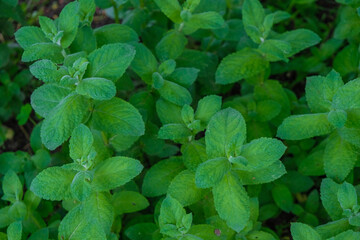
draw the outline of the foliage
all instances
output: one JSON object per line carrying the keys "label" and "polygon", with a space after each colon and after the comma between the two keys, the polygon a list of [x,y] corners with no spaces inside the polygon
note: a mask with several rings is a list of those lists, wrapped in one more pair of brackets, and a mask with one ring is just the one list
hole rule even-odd
{"label": "foliage", "polygon": [[[6,36],[0,45],[0,95],[0,121],[8,124],[16,119],[18,126],[33,124],[27,152],[4,150],[0,155],[0,181],[2,185],[0,207],[0,239],[48,239],[211,240],[271,240],[292,238],[296,240],[335,240],[360,238],[359,178],[360,118],[359,42],[360,2],[356,0],[337,0],[332,7],[314,0],[264,1],[248,0],[76,0],[65,5],[56,19],[40,15],[36,23],[27,25],[23,6],[16,1],[0,0],[1,36]],[[96,8],[101,9],[114,23],[99,26]],[[7,141],[6,132],[0,130],[0,145]],[[22,26],[15,32],[13,20]],[[12,42],[13,31],[16,43]]]}

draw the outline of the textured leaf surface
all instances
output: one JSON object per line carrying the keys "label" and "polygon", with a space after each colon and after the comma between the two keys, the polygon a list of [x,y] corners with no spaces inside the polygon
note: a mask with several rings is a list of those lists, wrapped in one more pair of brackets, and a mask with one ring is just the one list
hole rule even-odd
{"label": "textured leaf surface", "polygon": [[138,192],[130,191],[122,191],[114,194],[112,198],[113,205],[116,212],[116,213],[121,214],[126,213],[137,212],[146,208],[150,205],[147,199],[139,193]]}
{"label": "textured leaf surface", "polygon": [[207,188],[212,187],[220,182],[229,170],[230,170],[231,166],[230,162],[225,158],[215,158],[202,163],[199,165],[196,171],[195,179],[196,185],[200,188]]}
{"label": "textured leaf surface", "polygon": [[84,79],[78,84],[76,89],[77,93],[90,97],[96,100],[108,100],[114,97],[116,93],[116,89],[115,84],[111,81],[107,79],[103,78],[98,78],[94,77],[92,78],[86,78]]}
{"label": "textured leaf surface", "polygon": [[291,226],[291,233],[293,237],[294,240],[320,240],[322,239],[320,235],[311,227],[305,224],[301,223],[292,223]]}
{"label": "textured leaf surface", "polygon": [[70,157],[75,160],[77,159],[81,159],[82,157],[86,157],[89,153],[93,144],[94,141],[93,136],[90,130],[86,125],[80,124],[79,126],[75,128],[73,132],[69,143],[69,147]]}
{"label": "textured leaf surface", "polygon": [[321,198],[322,204],[331,218],[333,220],[337,220],[341,218],[342,216],[343,211],[337,198],[337,193],[340,187],[340,185],[336,183],[332,180],[328,178],[327,178],[322,181],[320,189]]}

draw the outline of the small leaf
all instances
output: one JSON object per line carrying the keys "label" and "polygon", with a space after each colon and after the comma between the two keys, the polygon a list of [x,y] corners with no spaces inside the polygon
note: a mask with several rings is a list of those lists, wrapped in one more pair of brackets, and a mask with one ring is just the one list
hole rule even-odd
{"label": "small leaf", "polygon": [[54,43],[36,43],[26,48],[22,56],[22,61],[25,62],[29,62],[41,59],[47,59],[52,61],[56,63],[62,63],[64,59],[62,52],[63,49],[58,45]]}
{"label": "small leaf", "polygon": [[3,200],[7,200],[12,202],[13,204],[15,201],[19,201],[22,199],[23,193],[23,187],[21,182],[17,175],[13,170],[9,170],[5,175],[2,182],[2,187],[4,195],[2,198]]}
{"label": "small leaf", "polygon": [[195,180],[196,186],[200,188],[207,188],[212,187],[219,183],[223,178],[230,170],[231,166],[230,162],[225,158],[215,158],[202,163],[199,165],[196,171]]}
{"label": "small leaf", "polygon": [[249,206],[250,208],[249,198],[245,189],[244,188],[235,176],[229,173],[213,188],[214,201],[215,207],[220,217],[226,221],[227,225],[233,229],[237,232],[239,232],[244,229],[249,219],[250,215]]}
{"label": "small leaf", "polygon": [[77,85],[76,89],[77,93],[90,97],[96,100],[108,100],[114,97],[116,93],[116,89],[115,84],[111,81],[104,78],[100,78],[94,77],[92,78],[88,78],[82,79],[80,83]]}
{"label": "small leaf", "polygon": [[119,214],[137,212],[146,208],[150,205],[147,199],[139,193],[138,192],[130,191],[122,191],[114,194],[112,198],[113,205],[116,213]]}
{"label": "small leaf", "polygon": [[136,32],[131,28],[125,25],[121,24],[108,24],[103,26],[102,26],[94,30],[94,34],[95,34],[98,47],[100,47],[106,44],[115,43],[128,43],[137,42],[138,40],[138,36]]}
{"label": "small leaf", "polygon": [[321,237],[314,229],[307,225],[302,223],[292,223],[291,226],[291,233],[294,239],[295,240],[319,240],[323,239]]}
{"label": "small leaf", "polygon": [[286,212],[291,212],[294,206],[294,200],[292,194],[289,189],[286,185],[278,184],[280,185],[276,185],[272,190],[272,195],[275,202],[277,206],[281,209]]}
{"label": "small leaf", "polygon": [[162,97],[168,101],[175,104],[179,106],[182,106],[186,104],[191,104],[192,100],[192,98],[190,92],[185,88],[177,84],[170,81],[164,80],[164,83],[162,87],[158,90],[161,97]]}
{"label": "small leaf", "polygon": [[187,138],[190,136],[192,136],[191,131],[183,124],[168,124],[161,127],[158,133],[158,138],[162,139],[179,140],[177,139]]}
{"label": "small leaf", "polygon": [[182,53],[187,43],[187,39],[185,37],[181,32],[174,30],[172,30],[167,33],[160,41],[156,46],[155,50],[158,57],[160,61],[164,61],[170,59],[175,59],[179,57]]}
{"label": "small leaf", "polygon": [[80,124],[79,126],[75,128],[71,135],[71,138],[69,143],[70,157],[75,160],[80,159],[83,157],[87,157],[90,151],[94,141],[93,136],[90,130],[86,125]]}
{"label": "small leaf", "polygon": [[337,193],[337,197],[340,204],[343,209],[348,209],[352,210],[355,205],[357,205],[357,196],[355,187],[353,185],[346,182],[344,182],[340,187]]}
{"label": "small leaf", "polygon": [[72,2],[68,4],[67,4],[62,10],[59,16],[58,22],[58,26],[59,30],[65,32],[62,34],[64,34],[62,38],[61,39],[61,46],[64,48],[68,48],[75,38],[78,29],[79,19],[78,10],[79,12],[79,3],[77,2]]}
{"label": "small leaf", "polygon": [[323,180],[322,179],[321,187],[320,185],[321,200],[324,207],[327,212],[331,218],[333,220],[337,220],[341,218],[342,216],[343,210],[340,205],[337,198],[337,194],[340,187],[340,185],[336,183],[332,180],[328,178],[327,178]]}
{"label": "small leaf", "polygon": [[112,157],[102,162],[95,167],[94,172],[94,178],[92,184],[95,190],[100,191],[107,191],[123,185],[131,180],[138,175],[142,171],[143,167],[139,161],[131,158],[125,157]]}
{"label": "small leaf", "polygon": [[220,111],[222,103],[222,99],[220,96],[214,95],[209,95],[199,100],[197,108],[195,114],[195,118],[202,121],[202,122],[206,124],[210,121],[211,117],[219,111]]}
{"label": "small leaf", "polygon": [[166,16],[174,22],[177,23],[181,23],[182,21],[180,16],[181,8],[180,4],[179,4],[178,0],[154,0],[157,5]]}
{"label": "small leaf", "polygon": [[43,32],[39,27],[30,26],[26,26],[21,28],[15,33],[15,36],[16,40],[23,49],[27,49],[31,46],[38,43],[50,42],[50,40],[46,38],[44,33]]}
{"label": "small leaf", "polygon": [[7,230],[7,234],[8,240],[21,240],[22,238],[22,222],[20,221],[16,222],[12,222],[14,223],[10,224]]}
{"label": "small leaf", "polygon": [[52,61],[44,59],[45,60],[40,60],[36,62],[30,66],[30,71],[34,76],[40,80],[41,80],[46,83],[50,83],[59,82],[62,77],[67,74],[68,74],[65,68],[60,68],[58,69],[57,65],[52,62]]}

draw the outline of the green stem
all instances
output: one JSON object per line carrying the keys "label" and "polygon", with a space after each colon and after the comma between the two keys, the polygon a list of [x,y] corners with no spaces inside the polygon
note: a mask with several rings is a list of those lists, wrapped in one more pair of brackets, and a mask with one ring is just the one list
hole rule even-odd
{"label": "green stem", "polygon": [[111,2],[113,7],[114,13],[114,17],[115,23],[119,23],[119,16],[118,16],[119,14],[117,5],[115,1],[113,0]]}

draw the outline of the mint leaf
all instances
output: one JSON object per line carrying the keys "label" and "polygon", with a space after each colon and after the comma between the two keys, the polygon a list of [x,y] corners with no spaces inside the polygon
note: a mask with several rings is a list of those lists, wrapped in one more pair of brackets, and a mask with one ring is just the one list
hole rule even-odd
{"label": "mint leaf", "polygon": [[357,205],[357,195],[355,187],[353,185],[346,182],[344,182],[339,188],[337,194],[337,198],[341,206],[344,210],[347,209],[348,209],[352,210],[355,205]]}
{"label": "mint leaf", "polygon": [[294,239],[295,240],[301,240],[305,239],[310,240],[319,240],[323,239],[321,237],[314,229],[307,225],[302,223],[292,223],[291,226],[291,233]]}
{"label": "mint leaf", "polygon": [[94,141],[93,136],[90,130],[86,125],[80,124],[79,126],[75,128],[71,135],[71,137],[69,143],[70,157],[75,160],[77,159],[81,159],[82,157],[86,157],[89,153],[93,144]]}
{"label": "mint leaf", "polygon": [[58,69],[57,65],[49,60],[43,59],[45,60],[40,60],[36,62],[30,66],[30,71],[34,76],[40,80],[41,80],[46,83],[55,83],[60,81],[60,80],[63,76],[68,74],[69,73],[65,70],[66,69],[61,67]]}
{"label": "mint leaf", "polygon": [[323,180],[322,181],[320,189],[322,203],[325,209],[331,218],[333,220],[337,220],[341,218],[342,217],[343,209],[342,209],[340,204],[338,201],[337,194],[339,190],[340,186],[340,185],[336,183],[332,180],[328,178],[327,178]]}
{"label": "mint leaf", "polygon": [[122,192],[118,192],[113,195],[112,200],[115,212],[118,214],[137,212],[146,208],[150,205],[148,201],[144,196],[137,192],[131,191],[120,191]]}
{"label": "mint leaf", "polygon": [[114,97],[116,93],[116,89],[115,84],[111,81],[104,78],[100,78],[94,77],[92,78],[88,78],[82,79],[80,83],[77,85],[76,90],[77,93],[90,97],[96,100],[108,100]]}
{"label": "mint leaf", "polygon": [[59,16],[58,23],[58,25],[59,31],[63,31],[63,36],[61,39],[61,46],[64,48],[68,48],[75,38],[78,29],[79,19],[78,10],[79,12],[79,3],[77,2],[71,2],[64,7]]}
{"label": "mint leaf", "polygon": [[41,128],[41,138],[43,143],[48,149],[53,150],[59,146],[65,141],[69,138],[72,132],[82,121],[85,115],[89,108],[89,101],[84,97],[80,95],[75,94],[71,94],[66,97],[54,108],[53,108],[44,121]]}
{"label": "mint leaf", "polygon": [[121,43],[114,43],[105,45],[98,49],[92,52],[88,57],[90,63],[86,75],[88,77],[96,77],[108,79],[114,81],[118,80],[124,73],[130,64],[133,59],[135,55],[135,51],[133,47],[129,45]]}
{"label": "mint leaf", "polygon": [[175,23],[181,23],[182,21],[180,16],[181,8],[180,4],[179,4],[178,0],[154,0],[157,5],[164,14]]}
{"label": "mint leaf", "polygon": [[272,195],[275,202],[277,206],[281,209],[286,212],[289,212],[293,210],[294,206],[294,200],[292,194],[287,186],[282,184],[278,184],[277,186],[276,184],[272,190]]}
{"label": "mint leaf", "polygon": [[264,9],[261,4],[258,0],[245,0],[243,4],[242,10],[243,20],[244,26],[247,34],[251,37],[254,42],[259,43],[261,42],[260,38],[263,38],[262,33],[261,29],[262,29],[265,16],[265,12]]}
{"label": "mint leaf", "polygon": [[105,25],[95,29],[94,31],[95,37],[96,35],[97,46],[100,47],[107,44],[114,43],[128,43],[137,42],[138,40],[138,36],[136,32],[131,28],[125,25],[117,24],[109,24]]}
{"label": "mint leaf", "polygon": [[[329,122],[327,118],[327,114],[323,113],[315,114],[297,115],[291,116],[285,119],[278,129],[277,136],[283,139],[290,140],[300,140],[317,136],[325,135],[331,133],[335,129],[333,125]],[[300,130],[302,131],[297,131]]]}
{"label": "mint leaf", "polygon": [[21,240],[22,238],[22,222],[20,221],[16,221],[18,222],[12,222],[14,223],[10,224],[7,230],[7,234],[8,240]]}
{"label": "mint leaf", "polygon": [[215,207],[220,217],[226,221],[227,225],[233,229],[238,232],[245,228],[250,216],[249,207],[249,198],[244,188],[235,176],[229,173],[213,188],[214,201]]}
{"label": "mint leaf", "polygon": [[9,170],[5,175],[2,182],[3,195],[2,199],[4,200],[11,201],[13,204],[15,201],[19,201],[22,199],[23,195],[23,187],[21,182],[17,175],[13,170]]}
{"label": "mint leaf", "polygon": [[92,116],[92,124],[94,128],[103,131],[110,133],[117,134],[122,134],[132,136],[139,136],[143,135],[145,130],[144,123],[140,114],[137,109],[127,102],[121,99],[117,98],[112,99],[107,101],[102,101],[95,104]]}
{"label": "mint leaf", "polygon": [[231,54],[225,57],[221,62],[217,69],[216,74],[216,83],[221,84],[228,84],[233,83],[239,81],[243,79],[248,79],[260,76],[264,76],[268,68],[269,64],[263,56],[259,53],[252,49],[246,48]]}
{"label": "mint leaf", "polygon": [[167,32],[166,34],[160,41],[156,46],[155,50],[158,57],[160,61],[164,61],[168,59],[175,59],[179,57],[182,53],[187,43],[187,40],[183,34],[178,31],[174,30]]}
{"label": "mint leaf", "polygon": [[245,121],[241,114],[237,111],[231,108],[227,108],[218,112],[211,118],[209,123],[205,134],[206,146],[206,150],[209,158],[223,157],[227,157],[234,156],[238,154],[242,145],[246,138],[246,128]]}
{"label": "mint leaf", "polygon": [[20,28],[15,34],[16,41],[17,41],[22,48],[26,50],[27,49],[31,46],[38,43],[43,43],[50,42],[50,40],[45,37],[45,35],[42,30],[38,27],[28,26],[27,26]]}
{"label": "mint leaf", "polygon": [[212,187],[219,183],[227,173],[228,172],[230,171],[231,165],[229,161],[225,158],[222,157],[209,160],[200,164],[196,170],[195,181],[197,187],[202,188],[207,188]]}
{"label": "mint leaf", "polygon": [[163,139],[177,140],[178,139],[187,138],[191,136],[192,136],[191,132],[185,125],[181,124],[168,124],[161,127],[158,133],[158,138]]}
{"label": "mint leaf", "polygon": [[143,167],[139,161],[131,158],[125,157],[112,157],[102,162],[95,167],[94,172],[94,178],[92,184],[95,190],[100,191],[107,191],[123,185],[128,182],[135,177],[142,171]]}
{"label": "mint leaf", "polygon": [[172,74],[167,77],[170,80],[182,86],[186,86],[185,87],[192,85],[194,83],[198,76],[199,70],[195,68],[176,68]]}
{"label": "mint leaf", "polygon": [[32,93],[31,98],[31,104],[32,108],[36,111],[36,113],[43,117],[47,117],[48,115],[51,111],[53,109],[58,105],[70,94],[71,90],[68,88],[53,84],[44,84],[38,88]]}
{"label": "mint leaf", "polygon": [[220,111],[222,103],[222,98],[219,96],[213,95],[209,95],[199,100],[196,112],[195,113],[195,118],[201,121],[206,124],[210,121],[211,117],[219,111]]}
{"label": "mint leaf", "polygon": [[62,63],[64,59],[62,52],[63,49],[58,45],[54,43],[36,43],[26,48],[22,56],[22,61],[24,62],[28,62],[37,60],[42,59],[47,59],[52,61],[56,63]]}
{"label": "mint leaf", "polygon": [[[340,88],[339,89],[336,93],[333,98],[333,102],[332,106],[336,109],[347,110],[358,108],[360,107],[360,99],[359,95],[360,89],[360,79],[357,79],[350,81]],[[351,99],[351,101],[348,100]]]}
{"label": "mint leaf", "polygon": [[31,184],[30,190],[40,197],[47,200],[57,201],[71,199],[72,197],[70,190],[70,186],[76,173],[72,170],[65,169],[60,167],[52,167],[44,170],[37,175]]}
{"label": "mint leaf", "polygon": [[185,88],[177,84],[170,81],[164,80],[163,86],[159,89],[158,89],[160,96],[167,100],[168,101],[175,104],[179,106],[182,106],[186,104],[191,104],[192,100],[192,98],[190,92]]}

